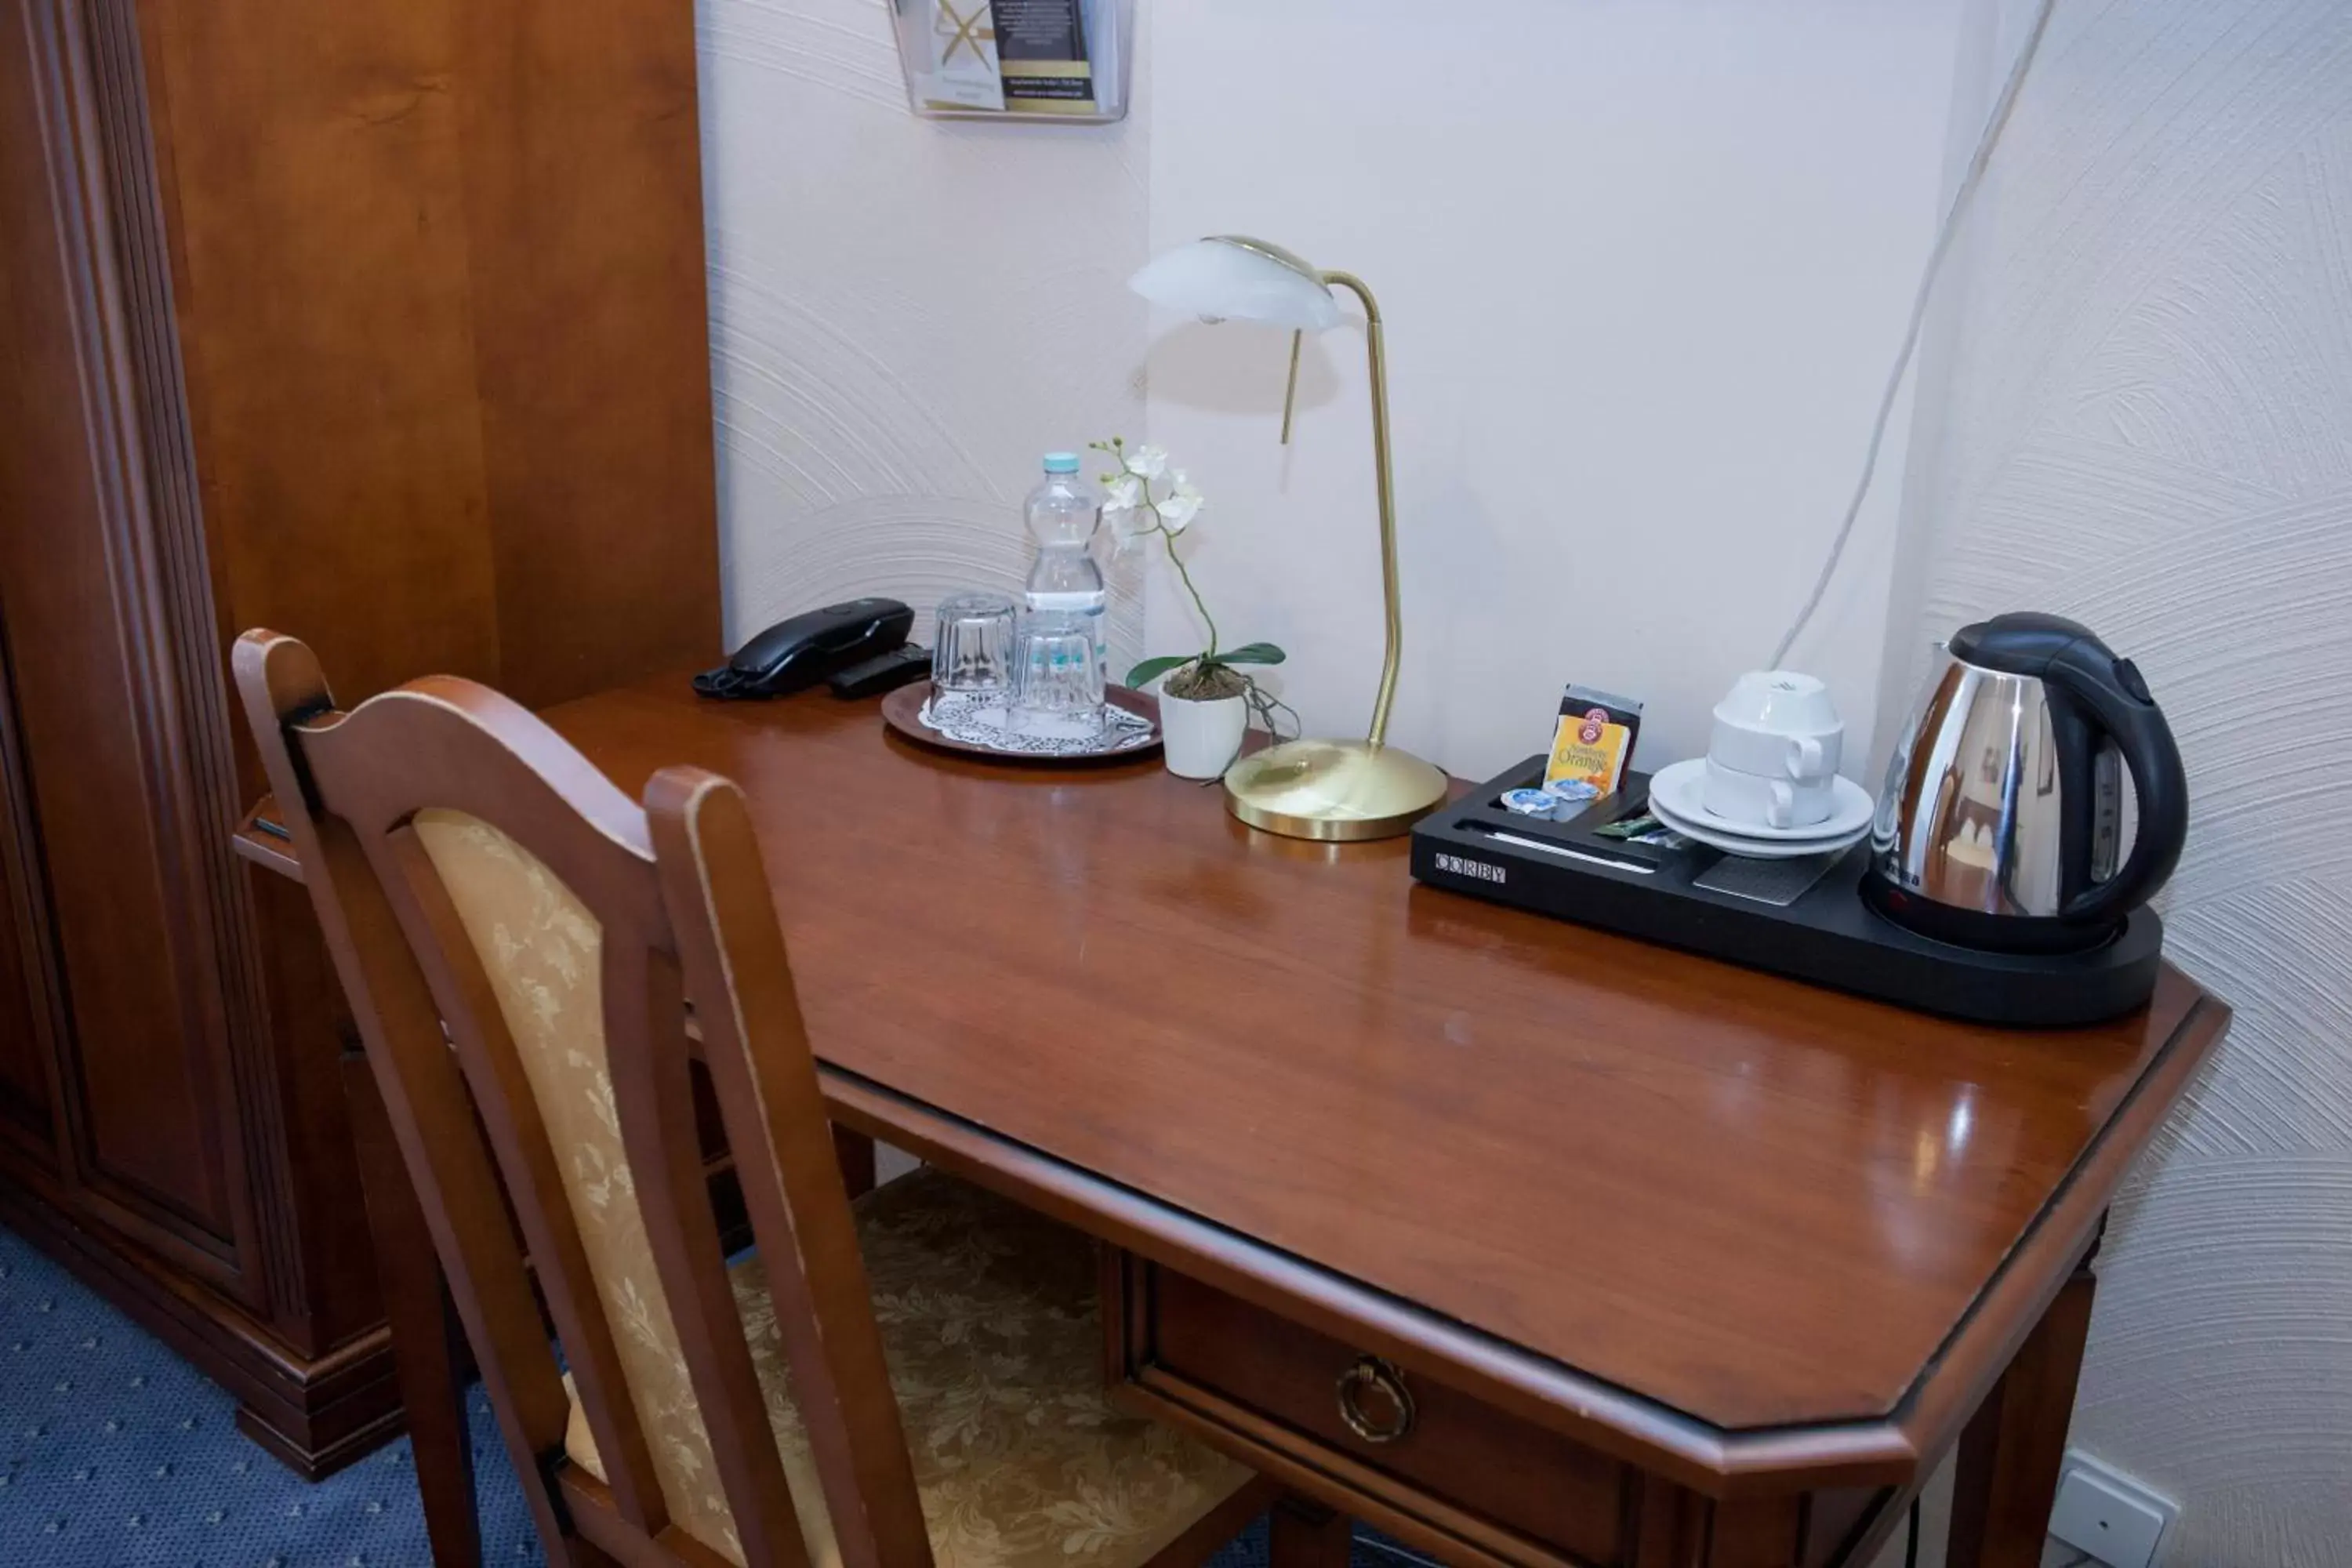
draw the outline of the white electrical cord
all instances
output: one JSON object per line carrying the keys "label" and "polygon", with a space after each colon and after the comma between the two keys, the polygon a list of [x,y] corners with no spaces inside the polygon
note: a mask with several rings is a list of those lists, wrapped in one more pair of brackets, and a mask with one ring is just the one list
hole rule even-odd
{"label": "white electrical cord", "polygon": [[1979,185],[2050,20],[2056,0],[2040,0],[2030,31],[2021,47],[1945,215],[1925,268],[1899,353],[1878,407],[1859,480],[1825,561],[1803,606],[1780,641],[1768,668],[1779,668],[1819,607],[1846,549],[1861,509],[1872,485],[1885,436],[1923,328],[1934,284],[1966,208]]}

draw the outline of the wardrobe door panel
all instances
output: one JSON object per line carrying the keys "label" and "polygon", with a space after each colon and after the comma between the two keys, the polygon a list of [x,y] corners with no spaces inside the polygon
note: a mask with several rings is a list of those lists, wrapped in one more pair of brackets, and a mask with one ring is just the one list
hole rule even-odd
{"label": "wardrobe door panel", "polygon": [[[0,843],[0,1122],[47,1167],[55,1169],[54,1122],[48,1067],[48,1034],[44,998],[34,979],[45,936],[19,900],[13,843]],[[0,769],[0,835],[8,835],[9,781]]]}
{"label": "wardrobe door panel", "polygon": [[190,619],[210,608],[201,588],[192,600],[175,570],[185,521],[155,483],[156,408],[178,401],[167,353],[159,362],[151,330],[163,281],[140,100],[120,83],[137,65],[118,10],[21,0],[0,32],[1,199],[6,205],[0,353],[15,404],[0,425],[0,583],[26,804],[37,822],[66,1034],[58,1041],[68,1142],[83,1203],[221,1284],[244,1286],[252,1219],[240,1173],[223,976],[235,973],[219,937],[238,914],[224,902],[221,811],[202,792],[206,777],[229,790],[225,731],[205,721],[191,680],[215,684],[209,626],[195,627],[204,662],[189,668]]}
{"label": "wardrobe door panel", "polygon": [[[27,808],[5,659],[6,599],[0,593],[0,1126],[20,1135],[19,1143],[54,1171],[56,1123],[46,993],[38,979],[46,964],[47,931],[36,885],[38,852]],[[26,212],[47,210],[42,166],[32,129],[25,53],[20,45],[0,43],[0,236],[23,233]],[[30,416],[22,406],[27,346],[16,326],[21,263],[15,243],[0,243],[0,529],[22,529],[31,521],[16,505],[24,485],[16,471],[23,455],[10,432],[24,428]],[[0,23],[14,23],[14,15],[0,7]]]}

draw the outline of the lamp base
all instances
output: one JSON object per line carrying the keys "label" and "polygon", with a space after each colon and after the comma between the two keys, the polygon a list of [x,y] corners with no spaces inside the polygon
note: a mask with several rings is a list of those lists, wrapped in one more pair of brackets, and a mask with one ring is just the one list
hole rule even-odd
{"label": "lamp base", "polygon": [[1440,769],[1398,748],[1359,741],[1299,740],[1280,744],[1240,759],[1223,775],[1230,814],[1252,827],[1292,837],[1325,841],[1372,840],[1402,835],[1446,795],[1447,779]]}

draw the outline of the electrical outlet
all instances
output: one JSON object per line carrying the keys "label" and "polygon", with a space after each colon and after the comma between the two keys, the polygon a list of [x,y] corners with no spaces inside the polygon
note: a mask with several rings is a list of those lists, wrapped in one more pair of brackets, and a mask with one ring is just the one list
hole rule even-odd
{"label": "electrical outlet", "polygon": [[2081,1450],[2068,1450],[2048,1532],[2110,1568],[2152,1568],[2164,1536],[2178,1515],[2177,1505]]}

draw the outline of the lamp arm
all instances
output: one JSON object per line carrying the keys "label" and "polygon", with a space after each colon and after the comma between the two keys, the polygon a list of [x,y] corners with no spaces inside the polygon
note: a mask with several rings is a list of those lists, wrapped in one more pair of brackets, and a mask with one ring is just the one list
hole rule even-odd
{"label": "lamp arm", "polygon": [[[1365,312],[1385,612],[1385,653],[1368,741],[1374,749],[1382,746],[1401,662],[1402,627],[1386,373],[1381,316],[1373,296],[1364,281],[1346,271],[1331,270],[1318,274],[1323,284],[1345,288],[1358,298]],[[1297,345],[1295,340],[1292,374],[1295,386]]]}

